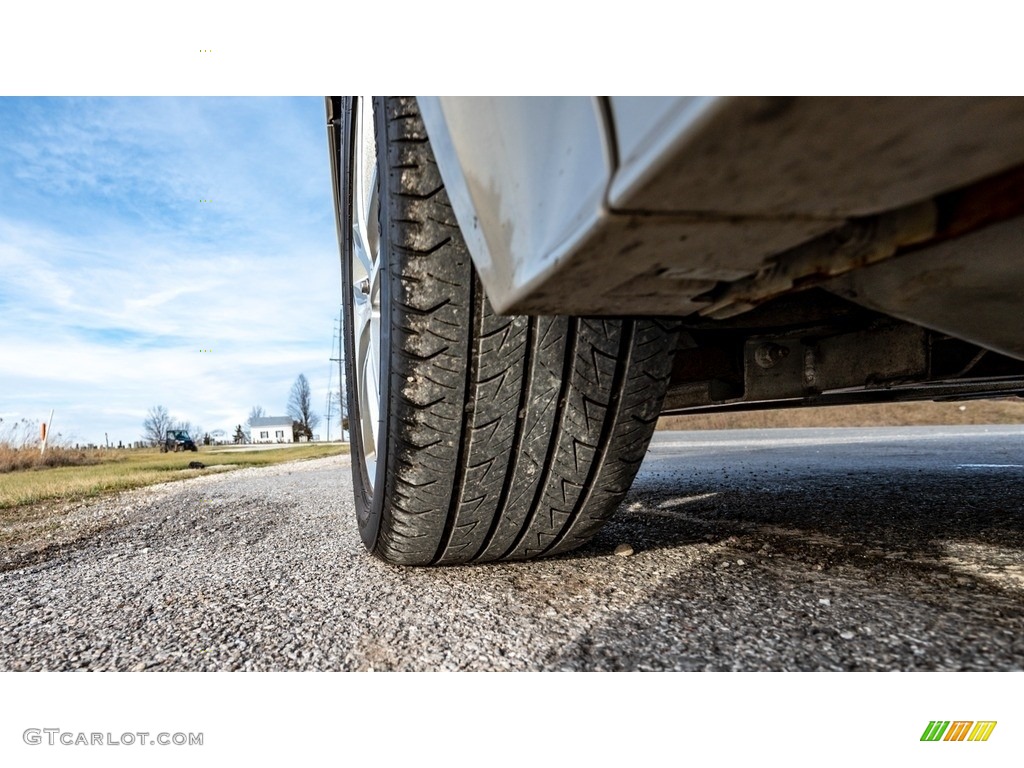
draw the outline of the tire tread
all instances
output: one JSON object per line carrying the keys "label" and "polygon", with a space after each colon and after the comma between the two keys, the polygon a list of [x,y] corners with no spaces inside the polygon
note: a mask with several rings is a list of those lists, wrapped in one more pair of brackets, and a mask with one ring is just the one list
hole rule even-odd
{"label": "tire tread", "polygon": [[388,277],[393,302],[389,319],[393,349],[389,409],[391,415],[382,519],[373,551],[388,562],[420,565],[527,559],[566,552],[592,537],[624,497],[645,453],[667,385],[675,333],[673,326],[653,319],[630,319],[500,316],[493,312],[476,275],[445,190],[413,98],[389,97],[384,101],[387,138],[380,189],[390,208],[380,221],[392,253]]}

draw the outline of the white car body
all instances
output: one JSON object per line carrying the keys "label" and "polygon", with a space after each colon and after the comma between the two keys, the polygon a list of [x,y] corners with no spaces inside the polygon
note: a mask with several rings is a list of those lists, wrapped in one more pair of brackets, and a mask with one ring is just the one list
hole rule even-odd
{"label": "white car body", "polygon": [[[963,232],[959,247],[951,247],[934,200],[952,190],[963,190],[1024,164],[1024,99],[988,98],[489,98],[419,97],[422,113],[451,202],[490,300],[499,312],[729,317],[810,281],[873,309],[1024,360],[1024,278],[1020,205],[985,226]],[[883,233],[874,254],[845,254],[817,246],[810,267],[789,275],[790,283],[766,282],[780,261],[807,259],[800,251],[848,224],[867,221]],[[902,290],[906,283],[946,287],[937,292]],[[911,245],[928,255],[902,255]]]}

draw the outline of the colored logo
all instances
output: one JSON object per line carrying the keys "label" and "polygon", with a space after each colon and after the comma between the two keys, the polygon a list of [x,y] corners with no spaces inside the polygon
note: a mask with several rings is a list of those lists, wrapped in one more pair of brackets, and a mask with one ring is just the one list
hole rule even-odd
{"label": "colored logo", "polygon": [[920,740],[925,741],[987,741],[995,728],[997,721],[930,721]]}

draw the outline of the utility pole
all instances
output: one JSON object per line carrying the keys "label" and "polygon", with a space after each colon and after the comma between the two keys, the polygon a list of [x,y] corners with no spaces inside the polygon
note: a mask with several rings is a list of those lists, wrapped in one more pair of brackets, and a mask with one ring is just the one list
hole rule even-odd
{"label": "utility pole", "polygon": [[[332,413],[332,389],[331,385],[333,372],[333,366],[329,366],[329,376],[327,394],[326,412],[327,432],[327,442],[330,442],[330,433]],[[333,362],[335,332],[332,332],[332,346],[331,353],[332,357],[328,359]]]}
{"label": "utility pole", "polygon": [[341,436],[342,440],[349,439],[344,426],[344,421],[347,415],[346,398],[346,381],[344,369],[344,337],[343,310],[339,311],[338,342],[338,357],[330,360],[338,362],[339,368],[339,406],[341,429]]}

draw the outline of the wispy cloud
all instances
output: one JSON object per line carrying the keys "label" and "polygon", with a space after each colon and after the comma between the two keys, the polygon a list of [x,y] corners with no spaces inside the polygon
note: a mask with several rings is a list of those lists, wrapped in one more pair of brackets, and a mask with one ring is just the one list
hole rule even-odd
{"label": "wispy cloud", "polygon": [[0,99],[0,347],[0,417],[41,418],[56,407],[55,428],[82,441],[102,442],[104,432],[126,442],[138,438],[147,408],[158,403],[208,429],[232,429],[257,402],[273,413],[283,412],[291,381],[304,371],[321,403],[326,397],[332,336],[340,293],[322,102],[317,99]]}

